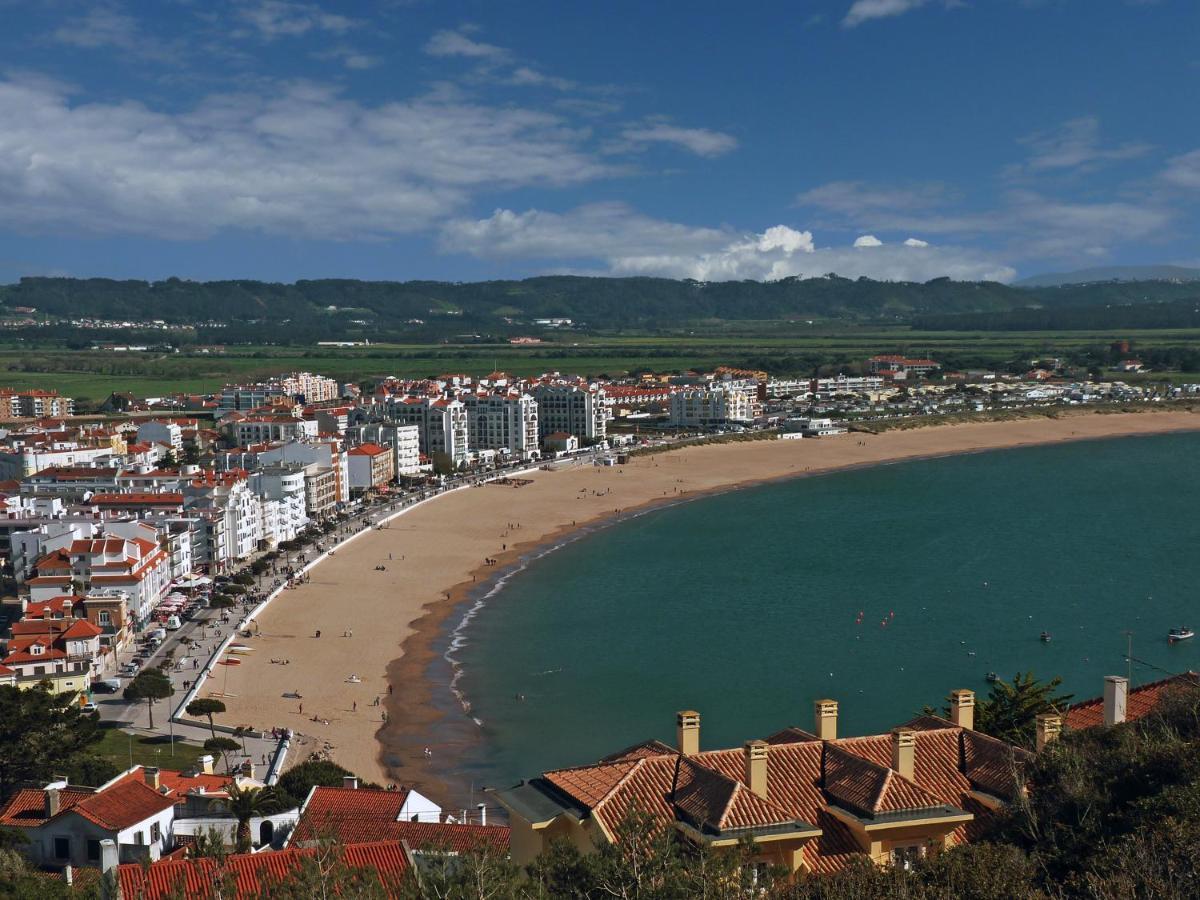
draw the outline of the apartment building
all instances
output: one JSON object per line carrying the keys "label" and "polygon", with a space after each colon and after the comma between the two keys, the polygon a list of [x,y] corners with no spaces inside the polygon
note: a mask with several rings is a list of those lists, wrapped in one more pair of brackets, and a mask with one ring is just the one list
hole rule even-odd
{"label": "apartment building", "polygon": [[270,415],[255,415],[236,422],[228,427],[235,443],[239,446],[244,446],[281,441],[293,441],[317,438],[319,430],[317,421],[297,418],[287,414],[274,414]]}
{"label": "apartment building", "polygon": [[56,390],[36,390],[18,391],[11,389],[0,389],[0,412],[7,418],[62,418],[74,415],[74,402],[72,398],[61,396]]}
{"label": "apartment building", "polygon": [[575,384],[543,383],[534,387],[532,394],[537,404],[539,439],[544,440],[547,435],[562,432],[574,435],[585,445],[605,440],[607,420],[604,390],[596,387]]}
{"label": "apartment building", "polygon": [[278,504],[274,514],[274,527],[262,531],[269,544],[276,545],[280,542],[294,539],[308,523],[308,508],[306,498],[306,474],[304,465],[296,463],[265,466],[249,475],[249,481],[252,492],[259,496],[263,506],[269,503]]}
{"label": "apartment building", "polygon": [[754,420],[754,396],[747,390],[738,386],[713,384],[712,387],[680,390],[671,395],[669,422],[680,427],[701,427],[731,424],[748,424]]}
{"label": "apartment building", "polygon": [[418,426],[420,451],[431,458],[442,453],[457,466],[467,462],[469,447],[469,431],[467,411],[463,403],[457,400],[439,399],[428,397],[406,397],[397,399],[391,399],[384,405],[384,414],[389,420],[402,424]]}
{"label": "apartment building", "polygon": [[225,385],[221,393],[218,408],[218,417],[233,411],[245,411],[275,404],[282,400],[292,399],[304,403],[315,403],[337,399],[340,393],[340,386],[336,380],[306,372],[295,372],[257,383]]}
{"label": "apartment building", "polygon": [[364,443],[347,451],[349,480],[352,491],[363,492],[384,487],[395,480],[395,458],[390,448],[373,443]]}
{"label": "apartment building", "polygon": [[535,453],[539,447],[538,402],[526,393],[506,392],[483,394],[467,393],[461,399],[467,412],[468,442],[471,451],[496,450],[527,457]]}

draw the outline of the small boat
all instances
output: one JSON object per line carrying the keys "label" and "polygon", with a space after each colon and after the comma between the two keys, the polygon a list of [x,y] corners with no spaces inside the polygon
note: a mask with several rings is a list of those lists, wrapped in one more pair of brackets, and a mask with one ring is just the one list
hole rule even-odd
{"label": "small boat", "polygon": [[1170,643],[1191,639],[1195,636],[1194,631],[1185,625],[1184,627],[1170,629],[1168,639]]}
{"label": "small boat", "polygon": [[1040,636],[1040,640],[1045,643],[1051,642],[1051,636],[1049,632],[1043,631]]}
{"label": "small boat", "polygon": [[993,672],[988,672],[986,676],[986,681],[989,683],[996,683],[999,679],[997,673]]}

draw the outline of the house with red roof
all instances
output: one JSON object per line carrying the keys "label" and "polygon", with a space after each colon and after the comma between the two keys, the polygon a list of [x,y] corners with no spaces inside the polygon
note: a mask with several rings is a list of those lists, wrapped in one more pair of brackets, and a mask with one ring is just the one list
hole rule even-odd
{"label": "house with red roof", "polygon": [[137,862],[158,860],[169,848],[176,801],[140,780],[119,779],[99,788],[72,786],[64,780],[52,782],[44,787],[19,789],[0,809],[0,826],[17,830],[29,840],[24,850],[34,864],[49,866],[103,866],[102,843],[110,840],[114,864],[117,860]]}
{"label": "house with red roof", "polygon": [[20,687],[31,687],[44,681],[50,682],[52,693],[73,693],[86,691],[102,665],[102,654],[109,651],[101,646],[102,630],[85,619],[72,617],[65,619],[23,619],[12,626],[13,637],[9,640],[6,654],[0,664],[15,674],[15,684]]}
{"label": "house with red roof", "polygon": [[415,790],[408,788],[393,790],[360,788],[357,776],[346,776],[342,787],[313,786],[301,807],[299,821],[287,842],[292,846],[315,842],[328,835],[343,835],[341,841],[389,839],[398,833],[390,828],[398,822],[440,823],[442,816],[441,807]]}
{"label": "house with red roof", "polygon": [[700,750],[700,714],[690,711],[678,713],[676,747],[653,740],[626,749],[590,765],[550,771],[505,790],[490,792],[509,812],[513,861],[525,865],[560,837],[584,849],[618,841],[620,824],[633,809],[650,814],[659,827],[673,829],[683,839],[711,848],[729,848],[750,840],[762,861],[812,873],[836,872],[858,857],[901,864],[971,839],[990,816],[1020,796],[1025,784],[1020,771],[1033,757],[1027,751],[974,731],[974,692],[962,689],[951,694],[951,719],[922,715],[885,734],[838,738],[836,700],[820,700],[815,703],[813,731],[793,726],[735,749]]}
{"label": "house with red roof", "polygon": [[1081,729],[1100,726],[1109,726],[1142,718],[1156,711],[1162,702],[1181,690],[1200,688],[1200,674],[1189,671],[1130,688],[1128,678],[1121,676],[1105,676],[1102,696],[1070,704],[1064,715],[1062,725],[1069,729]]}

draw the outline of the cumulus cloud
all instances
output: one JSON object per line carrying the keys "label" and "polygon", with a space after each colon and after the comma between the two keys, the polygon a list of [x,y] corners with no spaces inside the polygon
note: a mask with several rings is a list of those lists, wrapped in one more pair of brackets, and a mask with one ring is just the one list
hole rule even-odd
{"label": "cumulus cloud", "polygon": [[506,58],[510,52],[505,48],[472,39],[460,30],[445,29],[434,33],[424,46],[424,52],[434,57],[463,57],[467,58],[497,60]]}
{"label": "cumulus cloud", "polygon": [[920,239],[910,237],[903,242],[905,246],[913,248],[922,248],[930,246],[928,242]]}
{"label": "cumulus cloud", "polygon": [[[443,231],[441,246],[444,251],[469,253],[478,257],[556,260],[576,263],[576,270],[618,275],[651,275],[708,281],[746,279],[773,280],[788,277],[819,277],[832,272],[848,277],[865,276],[885,280],[924,280],[945,276],[966,280],[985,279],[1007,281],[1015,277],[1015,270],[981,253],[963,248],[902,245],[873,245],[868,253],[856,247],[816,247],[812,233],[779,224],[756,234],[741,234],[728,229],[694,227],[647,217],[622,204],[598,204],[556,214],[535,209],[520,213],[501,208],[484,220],[453,220]],[[589,262],[602,264],[600,269],[586,267]]]}
{"label": "cumulus cloud", "polygon": [[699,156],[712,158],[726,154],[737,147],[737,140],[733,136],[720,132],[704,128],[685,128],[662,122],[654,122],[643,125],[626,128],[622,133],[625,144],[634,149],[641,148],[649,144],[662,143],[679,146]]}
{"label": "cumulus cloud", "polygon": [[882,246],[883,242],[873,235],[867,234],[859,237],[855,240],[853,246],[857,248],[869,248]]}
{"label": "cumulus cloud", "polygon": [[134,102],[76,103],[64,87],[44,80],[0,80],[0,215],[11,229],[24,232],[133,233],[179,238],[201,237],[222,229],[249,229],[267,233],[338,239],[373,238],[423,230],[459,211],[475,190],[575,185],[620,171],[589,154],[582,145],[586,136],[555,115],[513,106],[496,109],[453,98],[424,97],[375,105],[356,102],[330,88],[306,83],[270,85],[261,92],[212,96],[186,112],[164,112]]}

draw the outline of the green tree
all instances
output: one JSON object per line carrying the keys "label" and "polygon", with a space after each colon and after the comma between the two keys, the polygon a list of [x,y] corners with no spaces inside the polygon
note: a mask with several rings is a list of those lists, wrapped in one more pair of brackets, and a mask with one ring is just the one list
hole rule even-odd
{"label": "green tree", "polygon": [[66,770],[102,738],[97,715],[83,712],[75,705],[61,706],[62,698],[52,694],[42,685],[24,691],[14,686],[0,686],[0,799],[6,798],[21,781],[46,782],[52,774]]}
{"label": "green tree", "polygon": [[237,852],[248,852],[251,848],[251,830],[250,823],[252,819],[269,815],[280,810],[279,799],[274,788],[270,787],[256,788],[242,788],[235,784],[229,788],[228,809],[237,820],[236,839],[235,845]]}
{"label": "green tree", "polygon": [[214,715],[226,712],[226,706],[221,700],[214,698],[199,698],[194,700],[186,706],[185,710],[189,716],[205,716],[209,721],[211,736],[216,738]]}
{"label": "green tree", "polygon": [[236,752],[240,749],[238,742],[230,738],[221,736],[217,736],[206,740],[203,746],[205,750],[220,753],[224,759],[227,773],[232,775],[232,766],[228,754]]}
{"label": "green tree", "polygon": [[153,706],[156,701],[169,698],[175,691],[168,676],[158,669],[144,669],[127,685],[123,692],[124,699],[131,701],[146,700],[149,714],[149,728],[154,729],[153,712]]}
{"label": "green tree", "polygon": [[975,724],[978,730],[1011,743],[1033,748],[1035,741],[1036,717],[1044,713],[1065,711],[1073,695],[1056,693],[1063,681],[1059,676],[1044,682],[1034,677],[1032,672],[1016,673],[1011,682],[999,680],[992,684],[988,697],[977,705]]}

